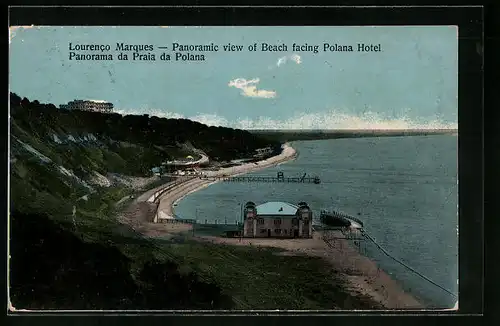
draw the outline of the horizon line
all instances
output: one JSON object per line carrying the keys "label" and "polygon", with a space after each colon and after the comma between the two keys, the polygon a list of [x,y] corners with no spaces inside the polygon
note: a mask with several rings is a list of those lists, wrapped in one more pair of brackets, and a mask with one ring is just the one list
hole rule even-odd
{"label": "horizon line", "polygon": [[396,132],[401,131],[436,131],[434,132],[441,131],[458,131],[458,128],[438,128],[440,129],[434,128],[407,128],[385,129],[352,129],[340,128],[338,129],[333,128],[329,129],[242,129],[249,131],[274,131],[278,132],[283,131],[310,131],[314,132],[333,131],[353,131],[351,132],[360,131],[392,131]]}

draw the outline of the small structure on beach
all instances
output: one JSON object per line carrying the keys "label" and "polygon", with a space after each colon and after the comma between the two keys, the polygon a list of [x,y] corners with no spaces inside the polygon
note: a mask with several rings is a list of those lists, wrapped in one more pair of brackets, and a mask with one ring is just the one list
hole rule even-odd
{"label": "small structure on beach", "polygon": [[284,202],[269,202],[258,205],[252,202],[246,202],[243,213],[244,214],[243,237],[256,237],[295,238],[312,238],[312,212],[307,203],[302,202],[297,205]]}

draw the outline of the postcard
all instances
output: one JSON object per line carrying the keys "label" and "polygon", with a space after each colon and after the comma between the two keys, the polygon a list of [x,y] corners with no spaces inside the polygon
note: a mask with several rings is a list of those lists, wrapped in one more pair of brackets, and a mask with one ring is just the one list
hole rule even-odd
{"label": "postcard", "polygon": [[100,310],[197,311],[300,311],[437,310],[458,308],[458,171],[457,167],[458,99],[458,42],[456,26],[218,26],[107,26],[11,26],[9,40],[10,135],[9,140],[9,299],[11,311],[93,311]]}

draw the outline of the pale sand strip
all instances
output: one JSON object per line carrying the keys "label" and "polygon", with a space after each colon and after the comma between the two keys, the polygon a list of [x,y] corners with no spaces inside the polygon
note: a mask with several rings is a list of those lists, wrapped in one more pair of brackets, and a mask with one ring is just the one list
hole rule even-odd
{"label": "pale sand strip", "polygon": [[[189,194],[209,186],[210,185],[216,183],[217,181],[198,179],[193,179],[180,184],[160,197],[160,201],[158,209],[158,215],[159,219],[164,218],[174,218],[174,212],[172,208],[173,205]],[[234,176],[251,172],[263,169],[279,163],[285,162],[294,159],[296,156],[296,151],[288,144],[284,144],[282,152],[280,154],[256,163],[248,163],[233,167],[224,168],[217,171],[208,171],[204,174],[208,177]]]}
{"label": "pale sand strip", "polygon": [[[153,216],[150,213],[150,209],[155,204],[147,202],[150,197],[156,192],[168,186],[178,184],[160,197],[157,212],[158,217],[167,220],[173,221],[174,214],[172,208],[173,204],[192,192],[197,191],[216,182],[203,179],[186,177],[184,181],[179,179],[166,183],[148,191],[134,199],[130,206],[118,215],[118,219],[123,222],[130,225],[133,229],[147,236],[156,237],[170,237],[175,233],[187,231],[192,229],[191,224],[183,223],[152,223]],[[231,168],[223,169],[207,174],[212,177],[215,176],[230,175],[230,173],[236,173],[240,174],[249,172],[264,168],[293,159],[296,155],[296,151],[288,144],[284,144],[282,153],[269,159],[258,162],[258,164],[250,163],[239,166],[237,169]]]}

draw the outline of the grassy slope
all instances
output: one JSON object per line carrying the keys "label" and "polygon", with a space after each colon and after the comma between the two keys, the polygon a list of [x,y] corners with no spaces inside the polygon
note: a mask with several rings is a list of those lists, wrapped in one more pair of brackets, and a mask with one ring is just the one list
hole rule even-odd
{"label": "grassy slope", "polygon": [[[176,272],[180,269],[176,263],[163,257],[160,261],[156,257],[161,249],[151,241],[144,239],[126,226],[120,224],[114,219],[116,202],[132,191],[124,187],[101,188],[95,185],[92,191],[72,177],[65,175],[58,170],[60,166],[72,171],[78,176],[89,181],[89,174],[93,171],[143,175],[144,168],[133,163],[141,160],[151,164],[157,163],[144,157],[145,150],[141,146],[100,141],[96,143],[83,143],[67,141],[62,145],[48,139],[46,135],[52,133],[62,136],[62,131],[54,129],[44,130],[45,137],[33,129],[23,128],[13,118],[11,126],[12,134],[11,142],[12,156],[16,158],[11,164],[11,212],[10,216],[11,234],[11,301],[16,308],[117,309],[147,309],[190,308],[205,309],[234,307],[230,297],[222,295],[219,287],[198,279],[197,274]],[[22,140],[53,162],[42,162],[40,158],[26,150],[16,139]],[[166,298],[158,293],[176,293]],[[168,270],[168,277],[157,277]],[[77,207],[76,214],[72,216],[73,206]],[[87,201],[78,198],[88,194]]]}
{"label": "grassy slope", "polygon": [[369,299],[360,297],[355,298],[348,295],[329,264],[320,258],[301,256],[296,257],[277,255],[282,250],[278,249],[223,245],[216,245],[208,243],[189,242],[170,246],[167,251],[192,270],[205,279],[218,284],[224,291],[232,296],[236,309],[332,309],[339,308],[348,309],[352,308],[367,309],[375,307]]}

